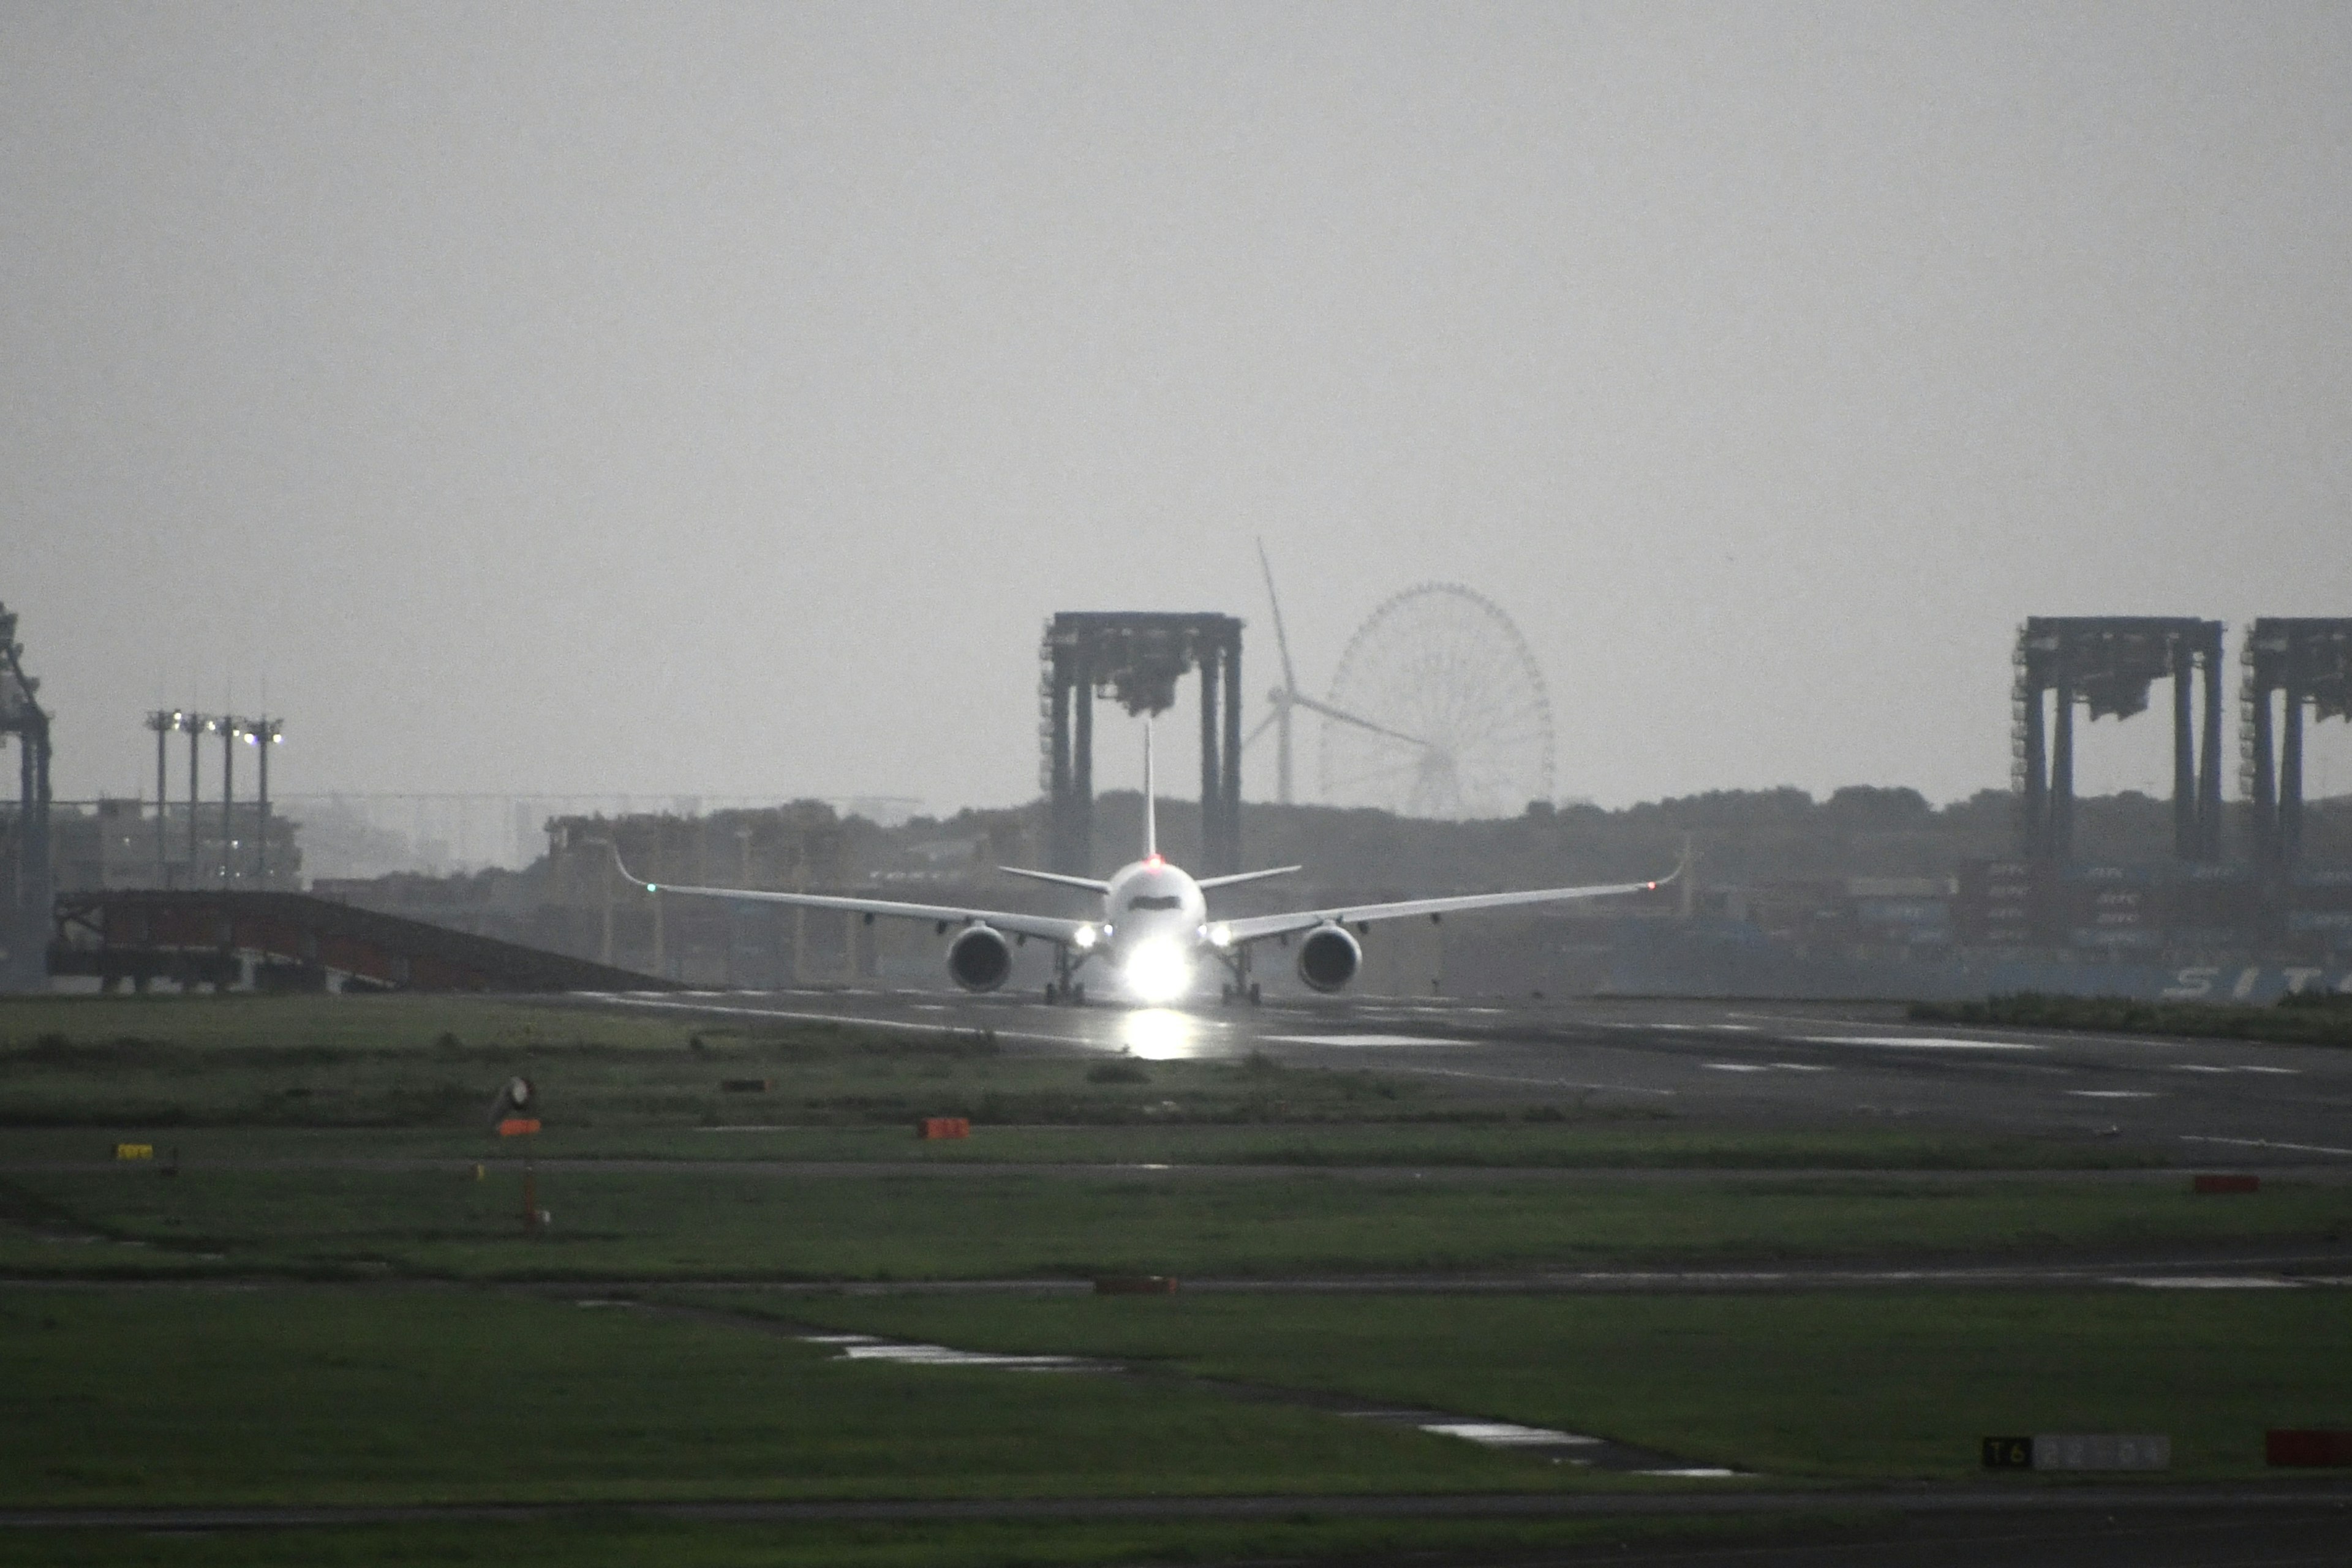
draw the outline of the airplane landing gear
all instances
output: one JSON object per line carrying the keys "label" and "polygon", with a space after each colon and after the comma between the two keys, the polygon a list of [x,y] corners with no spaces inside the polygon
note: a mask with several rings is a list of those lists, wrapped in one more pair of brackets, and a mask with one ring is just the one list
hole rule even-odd
{"label": "airplane landing gear", "polygon": [[1260,984],[1251,975],[1248,950],[1245,945],[1223,959],[1232,976],[1231,981],[1221,984],[1221,1005],[1229,1005],[1244,998],[1252,1005],[1260,1005],[1262,998]]}

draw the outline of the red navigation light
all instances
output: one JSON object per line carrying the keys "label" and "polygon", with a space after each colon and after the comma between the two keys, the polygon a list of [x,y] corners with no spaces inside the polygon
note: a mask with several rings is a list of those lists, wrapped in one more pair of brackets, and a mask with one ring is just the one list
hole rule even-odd
{"label": "red navigation light", "polygon": [[1153,853],[1147,858],[1145,864],[1155,868],[1162,866],[1164,862],[1163,857],[1157,853]]}

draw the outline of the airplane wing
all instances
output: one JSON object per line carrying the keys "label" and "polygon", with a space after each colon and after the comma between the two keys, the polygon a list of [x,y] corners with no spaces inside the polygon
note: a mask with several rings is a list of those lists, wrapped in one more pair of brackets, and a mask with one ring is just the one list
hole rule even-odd
{"label": "airplane wing", "polygon": [[1080,929],[1096,930],[1091,921],[956,906],[936,906],[859,898],[792,892],[659,884],[639,879],[628,872],[614,846],[614,859],[624,879],[655,893],[729,900],[856,913],[860,915],[929,921],[941,928],[983,923],[1003,931],[1066,945],[1076,945]]}
{"label": "airplane wing", "polygon": [[1270,878],[1288,875],[1305,868],[1299,865],[1287,866],[1196,879],[1195,886],[1204,892]]}
{"label": "airplane wing", "polygon": [[1683,873],[1680,868],[1663,879],[1638,882],[1439,897],[1364,905],[1342,906],[1214,922],[1228,931],[1231,943],[1239,944],[1306,931],[1326,923],[1354,925],[1415,916],[1430,916],[1539,903],[1574,900],[1654,889],[1670,884]]}
{"label": "airplane wing", "polygon": [[1074,888],[1099,894],[1108,893],[1110,888],[1108,881],[1077,876],[1013,867],[999,866],[997,869],[1003,873],[1046,883]]}

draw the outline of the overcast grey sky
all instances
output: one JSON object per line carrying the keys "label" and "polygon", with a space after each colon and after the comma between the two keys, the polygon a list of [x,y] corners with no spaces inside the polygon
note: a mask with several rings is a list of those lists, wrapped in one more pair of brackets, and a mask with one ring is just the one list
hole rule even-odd
{"label": "overcast grey sky", "polygon": [[[1038,624],[1055,609],[1213,609],[1248,617],[1252,721],[1276,664],[1250,541],[1272,552],[1305,686],[1321,690],[1354,626],[1386,595],[1423,578],[1465,582],[1515,616],[1551,685],[1561,793],[1619,802],[1728,786],[1911,784],[1941,799],[2008,782],[2008,646],[2027,614],[2203,614],[2238,625],[2256,615],[2352,614],[2352,9],[2341,5],[126,5],[0,1],[0,582],[58,719],[60,793],[132,792],[152,773],[141,712],[160,701],[284,713],[278,788],[919,795],[936,810],[1033,795]],[[2149,720],[2088,742],[2085,784],[2166,787],[2164,730]],[[2352,790],[2352,747],[2336,724],[2312,765]],[[1097,779],[1134,779],[1128,729],[1108,725]],[[1271,757],[1251,752],[1249,793],[1271,794]]]}

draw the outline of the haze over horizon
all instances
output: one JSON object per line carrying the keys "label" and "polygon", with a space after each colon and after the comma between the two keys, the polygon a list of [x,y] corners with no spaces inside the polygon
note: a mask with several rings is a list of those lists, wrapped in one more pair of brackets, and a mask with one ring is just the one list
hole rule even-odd
{"label": "haze over horizon", "polygon": [[[1,589],[56,724],[61,797],[152,788],[152,706],[268,708],[288,721],[272,789],[919,796],[932,813],[1034,795],[1039,624],[1059,609],[1216,610],[1244,616],[1249,724],[1278,669],[1253,541],[1265,540],[1304,689],[1321,695],[1356,626],[1410,584],[1459,581],[1510,614],[1547,678],[1559,739],[1555,792],[1612,805],[1718,788],[1907,784],[1940,802],[2008,784],[2010,645],[2027,615],[2198,615],[2229,622],[2232,705],[2240,627],[2256,616],[2352,616],[2352,12],[2340,5],[763,5],[44,6],[0,5]],[[2170,788],[2161,699],[2149,718],[2081,730],[2083,791]],[[1133,727],[1102,707],[1097,786],[1135,786]],[[2352,731],[2312,731],[2312,793],[2352,791]],[[1166,731],[1171,794],[1196,779],[1189,685]],[[1271,744],[1246,761],[1248,796],[1273,795]],[[1313,724],[1302,727],[1301,799],[1314,798]]]}

